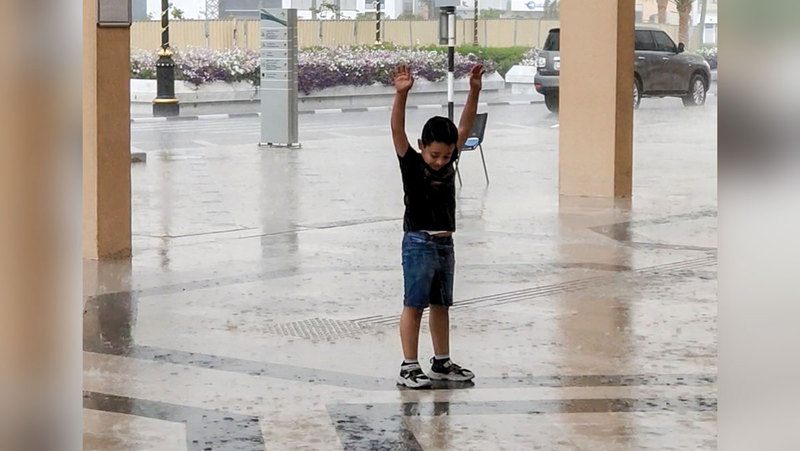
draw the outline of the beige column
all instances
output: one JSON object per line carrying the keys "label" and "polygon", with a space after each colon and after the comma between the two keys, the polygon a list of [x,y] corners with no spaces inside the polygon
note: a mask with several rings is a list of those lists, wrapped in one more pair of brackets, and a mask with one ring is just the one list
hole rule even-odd
{"label": "beige column", "polygon": [[559,191],[563,196],[630,197],[632,193],[632,160],[634,37],[634,23],[635,19],[634,0],[614,0],[592,1],[564,0],[561,4],[561,28],[560,49],[561,57],[559,118],[560,122]]}
{"label": "beige column", "polygon": [[130,97],[129,76],[130,28],[101,28],[96,25],[96,0],[84,0],[83,51],[83,258],[96,259],[126,258],[131,256],[130,121]]}

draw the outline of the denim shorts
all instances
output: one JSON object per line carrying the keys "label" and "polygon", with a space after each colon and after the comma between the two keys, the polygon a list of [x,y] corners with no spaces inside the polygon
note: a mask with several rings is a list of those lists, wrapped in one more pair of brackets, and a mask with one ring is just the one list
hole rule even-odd
{"label": "denim shorts", "polygon": [[404,279],[404,306],[423,309],[431,305],[452,306],[453,301],[454,268],[455,262],[453,240],[452,236],[442,237],[436,237],[423,232],[405,232],[402,244],[402,260]]}

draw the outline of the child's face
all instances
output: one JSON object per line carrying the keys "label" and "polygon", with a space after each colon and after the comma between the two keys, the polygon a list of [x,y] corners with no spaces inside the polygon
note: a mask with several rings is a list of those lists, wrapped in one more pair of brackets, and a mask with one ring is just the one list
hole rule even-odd
{"label": "child's face", "polygon": [[423,145],[421,140],[418,141],[423,159],[431,168],[438,171],[447,164],[449,163],[455,149],[455,144],[447,144],[435,141],[426,146]]}

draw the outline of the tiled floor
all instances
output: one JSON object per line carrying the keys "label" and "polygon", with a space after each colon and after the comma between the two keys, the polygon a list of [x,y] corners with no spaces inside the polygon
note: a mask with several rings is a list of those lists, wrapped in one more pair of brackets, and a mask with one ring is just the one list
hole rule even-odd
{"label": "tiled floor", "polygon": [[[710,105],[689,111],[670,99],[645,101],[636,115],[635,194],[630,205],[557,197],[557,120],[540,105],[490,107],[485,147],[492,185],[485,186],[479,155],[464,155],[456,237],[456,302],[452,312],[452,356],[477,374],[474,384],[442,386],[423,391],[399,390],[393,382],[401,357],[396,323],[403,299],[400,257],[402,194],[399,170],[388,137],[388,111],[301,117],[302,150],[258,150],[258,118],[133,125],[133,147],[149,151],[147,163],[133,166],[134,256],[131,262],[85,263],[86,310],[84,317],[84,442],[86,450],[280,450],[285,449],[520,450],[715,449],[716,433],[716,105]],[[408,129],[417,131],[432,111],[416,111],[409,115]],[[420,356],[433,352],[424,325]]]}

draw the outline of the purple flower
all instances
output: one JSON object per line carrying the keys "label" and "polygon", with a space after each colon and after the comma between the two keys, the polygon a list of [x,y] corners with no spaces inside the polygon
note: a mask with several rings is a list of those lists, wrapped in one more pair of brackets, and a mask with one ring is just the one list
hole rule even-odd
{"label": "purple flower", "polygon": [[[417,78],[432,81],[441,81],[447,76],[447,55],[443,52],[418,48],[377,48],[362,46],[358,47],[317,48],[300,50],[298,61],[298,77],[299,91],[306,95],[324,89],[339,86],[366,86],[378,83],[388,86],[392,84],[392,72],[399,63],[406,63]],[[232,82],[247,81],[255,85],[260,84],[260,64],[258,52],[243,49],[216,50],[190,47],[185,49],[174,49],[175,73],[176,79],[199,85],[216,81]],[[157,56],[155,51],[134,50],[131,54],[131,77],[156,79],[155,63]],[[455,54],[455,78],[466,77],[475,64],[482,63],[487,73],[494,72],[497,66],[491,60],[481,61],[473,54]]]}

